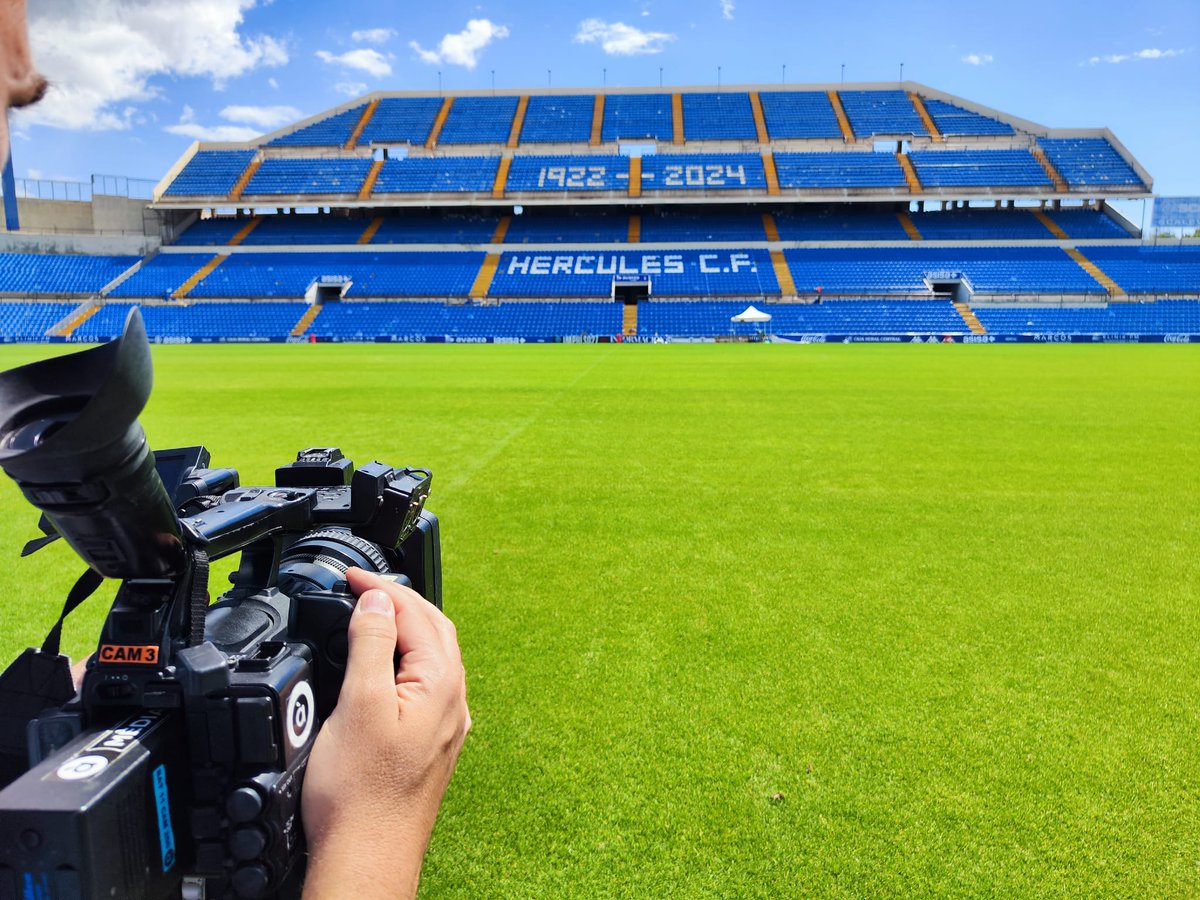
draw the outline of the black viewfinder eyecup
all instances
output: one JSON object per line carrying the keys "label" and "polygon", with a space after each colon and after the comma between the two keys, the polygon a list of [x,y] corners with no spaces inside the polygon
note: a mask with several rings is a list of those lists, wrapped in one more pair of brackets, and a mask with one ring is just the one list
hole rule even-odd
{"label": "black viewfinder eyecup", "polygon": [[45,513],[54,527],[92,568],[108,578],[158,578],[176,571],[182,561],[182,543],[175,509],[156,471],[153,456],[137,418],[149,398],[152,382],[151,356],[140,312],[136,307],[128,315],[121,338],[89,351],[34,363],[0,374],[0,466],[16,481],[28,500]]}

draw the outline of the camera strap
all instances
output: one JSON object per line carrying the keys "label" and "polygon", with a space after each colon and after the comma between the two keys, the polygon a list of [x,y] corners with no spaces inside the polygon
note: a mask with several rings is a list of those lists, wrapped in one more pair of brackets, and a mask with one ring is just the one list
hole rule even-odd
{"label": "camera strap", "polygon": [[60,707],[74,696],[75,690],[68,659],[60,653],[62,626],[67,616],[92,594],[104,579],[90,567],[76,582],[69,593],[59,617],[47,636],[40,650],[28,647],[0,676],[0,787],[6,785],[27,770],[29,761],[27,739],[28,724],[44,710],[51,707]]}

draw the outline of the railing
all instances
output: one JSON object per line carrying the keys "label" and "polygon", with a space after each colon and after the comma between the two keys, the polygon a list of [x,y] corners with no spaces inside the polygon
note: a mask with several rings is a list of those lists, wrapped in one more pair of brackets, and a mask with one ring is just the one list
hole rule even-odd
{"label": "railing", "polygon": [[137,200],[151,200],[156,182],[152,180],[113,175],[93,174],[90,182],[37,178],[15,178],[16,196],[21,199],[88,202],[96,195],[122,197]]}
{"label": "railing", "polygon": [[157,184],[154,180],[113,175],[93,174],[91,178],[92,195],[100,195],[122,197],[138,200],[153,200],[153,191]]}

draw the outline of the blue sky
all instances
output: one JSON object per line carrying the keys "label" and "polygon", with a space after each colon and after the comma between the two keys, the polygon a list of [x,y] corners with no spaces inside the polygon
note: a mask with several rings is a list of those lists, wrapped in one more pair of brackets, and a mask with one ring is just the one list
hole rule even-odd
{"label": "blue sky", "polygon": [[790,84],[838,81],[844,63],[846,81],[889,81],[908,78],[1053,127],[1110,127],[1150,172],[1160,195],[1200,195],[1200,1],[1174,0],[1144,4],[1106,0],[1011,0],[1002,4],[936,0],[878,3],[844,0],[828,3],[769,0],[650,0],[399,3],[285,0],[33,0],[30,11],[35,57],[55,88],[40,107],[13,114],[16,175],[86,181],[94,172],[159,179],[195,138],[236,139],[320,111],[368,89],[437,90],[439,74],[444,89],[518,88],[658,85],[691,85],[721,83],[778,83],[785,73]]}

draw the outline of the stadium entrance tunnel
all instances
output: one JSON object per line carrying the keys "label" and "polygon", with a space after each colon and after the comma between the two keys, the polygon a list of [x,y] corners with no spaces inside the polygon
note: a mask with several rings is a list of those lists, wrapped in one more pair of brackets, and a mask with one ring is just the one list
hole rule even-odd
{"label": "stadium entrance tunnel", "polygon": [[612,283],[612,298],[627,305],[636,305],[639,301],[648,300],[651,294],[651,280],[633,277],[626,280],[618,276]]}
{"label": "stadium entrance tunnel", "polygon": [[963,272],[939,271],[925,274],[924,281],[936,299],[944,299],[959,303],[969,303],[974,292],[974,288]]}
{"label": "stadium entrance tunnel", "polygon": [[313,280],[306,291],[305,298],[310,304],[321,304],[331,301],[337,301],[342,299],[353,283],[351,277],[338,275],[321,275]]}

